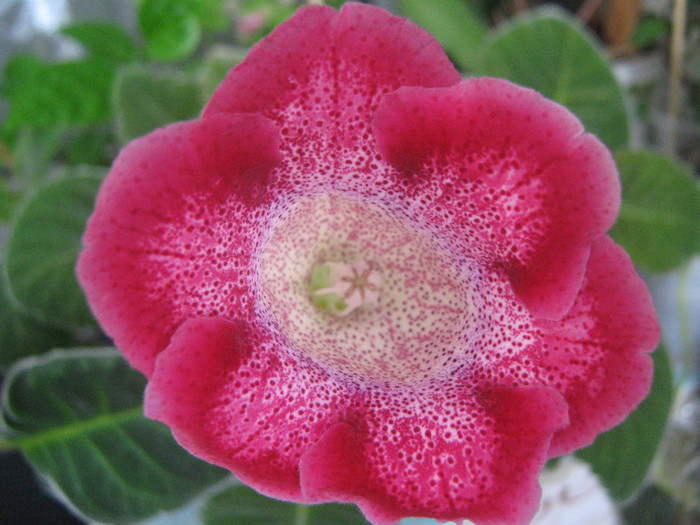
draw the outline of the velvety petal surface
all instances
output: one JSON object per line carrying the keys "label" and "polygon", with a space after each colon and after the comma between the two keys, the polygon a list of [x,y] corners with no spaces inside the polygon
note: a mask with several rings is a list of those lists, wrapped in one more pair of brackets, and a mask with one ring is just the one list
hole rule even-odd
{"label": "velvety petal surface", "polygon": [[146,415],[170,425],[178,442],[197,456],[233,471],[240,479],[262,493],[278,498],[307,503],[342,501],[358,503],[373,524],[391,524],[404,517],[425,515],[442,519],[468,518],[479,524],[527,523],[537,510],[540,492],[536,477],[547,459],[551,436],[568,422],[566,403],[554,389],[536,387],[471,389],[468,381],[412,388],[359,387],[353,382],[329,375],[310,361],[300,361],[265,330],[217,318],[187,320],[174,334],[170,345],[158,357],[146,394]]}
{"label": "velvety petal surface", "polygon": [[[156,354],[166,346],[174,329],[188,317],[218,315],[233,319],[249,318],[254,300],[249,294],[253,271],[249,257],[274,221],[275,207],[286,208],[295,196],[327,189],[372,195],[382,176],[369,124],[370,117],[383,95],[404,84],[451,85],[460,79],[436,41],[419,27],[375,7],[350,3],[339,13],[329,8],[315,6],[303,8],[251,51],[245,62],[233,70],[208,104],[202,121],[173,125],[133,142],[121,153],[104,185],[85,238],[86,248],[77,269],[97,317],[134,366],[149,376]],[[268,120],[238,113],[260,112],[276,124],[279,142]]]}
{"label": "velvety petal surface", "polygon": [[554,319],[562,317],[569,309],[579,289],[591,243],[612,226],[619,206],[620,192],[615,164],[608,150],[594,137],[584,133],[580,122],[565,108],[545,99],[533,90],[522,88],[500,79],[483,78],[466,80],[455,86],[441,89],[404,88],[385,97],[374,118],[373,127],[382,156],[398,170],[395,177],[398,184],[421,209],[421,214],[443,231],[454,238],[463,252],[488,264],[504,267],[517,294],[535,316]]}
{"label": "velvety petal surface", "polygon": [[348,395],[315,366],[293,361],[284,349],[278,349],[266,333],[252,327],[218,318],[187,320],[175,333],[169,346],[160,354],[146,391],[145,414],[170,426],[177,440],[194,455],[233,471],[242,481],[269,496],[295,501],[307,501],[300,491],[298,466],[301,456],[330,426],[343,418]]}
{"label": "velvety petal surface", "polygon": [[428,516],[442,520],[458,520],[467,518],[478,524],[526,524],[535,515],[539,504],[540,492],[537,477],[546,459],[552,433],[567,423],[566,404],[553,389],[530,387],[481,391],[476,395],[463,387],[451,384],[438,389],[399,393],[367,392],[354,412],[364,414],[357,422],[351,420],[333,426],[302,458],[300,467],[302,491],[309,501],[349,501],[357,503],[372,523],[390,525],[407,516]]}
{"label": "velvety petal surface", "polygon": [[278,135],[273,125],[259,115],[214,116],[206,120],[174,124],[130,143],[120,154],[99,192],[95,208],[83,240],[85,248],[80,257],[77,272],[92,309],[107,333],[136,368],[150,376],[155,357],[167,344],[176,327],[189,317],[227,314],[232,319],[248,318],[252,307],[246,294],[250,284],[250,255],[255,245],[259,205],[267,200],[266,183],[271,169],[278,161]]}
{"label": "velvety petal surface", "polygon": [[550,323],[542,321],[535,324],[545,333],[542,338],[541,378],[548,384],[560,391],[567,401],[571,424],[554,435],[550,455],[555,456],[566,454],[591,443],[598,434],[620,423],[647,396],[653,376],[652,360],[648,353],[655,349],[660,340],[660,329],[651,298],[644,282],[637,273],[628,255],[608,237],[603,237],[594,243],[581,292],[569,313],[559,322]]}
{"label": "velvety petal surface", "polygon": [[305,7],[252,49],[243,63],[233,69],[215,93],[204,111],[204,117],[218,113],[259,112],[279,124],[283,138],[283,152],[290,165],[283,175],[292,178],[300,168],[322,175],[338,168],[367,170],[375,161],[376,154],[370,128],[371,116],[384,95],[404,85],[447,86],[459,81],[460,77],[435,39],[423,30],[403,18],[396,17],[381,9],[351,2],[344,5],[340,12],[324,6]]}
{"label": "velvety petal surface", "polygon": [[472,371],[485,383],[504,387],[533,386],[550,387],[561,393],[568,405],[570,424],[555,434],[549,454],[553,457],[569,453],[591,443],[598,434],[621,422],[646,396],[652,380],[652,362],[649,354],[659,342],[660,330],[649,292],[624,251],[606,236],[594,242],[580,292],[571,309],[562,319],[554,321],[534,318],[518,306],[517,300],[496,274],[489,281],[487,309],[492,312],[485,327],[493,326],[495,320],[506,325],[508,329],[482,330],[479,340],[486,358],[473,362]]}

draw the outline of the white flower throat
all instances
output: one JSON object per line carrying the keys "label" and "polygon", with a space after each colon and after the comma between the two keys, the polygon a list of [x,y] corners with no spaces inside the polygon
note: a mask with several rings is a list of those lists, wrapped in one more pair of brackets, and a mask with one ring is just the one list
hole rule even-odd
{"label": "white flower throat", "polygon": [[448,374],[464,362],[463,349],[468,336],[476,284],[427,233],[373,203],[338,194],[327,194],[299,199],[275,220],[259,259],[260,312],[274,330],[286,339],[302,358],[310,358],[329,372],[362,381],[414,384]]}

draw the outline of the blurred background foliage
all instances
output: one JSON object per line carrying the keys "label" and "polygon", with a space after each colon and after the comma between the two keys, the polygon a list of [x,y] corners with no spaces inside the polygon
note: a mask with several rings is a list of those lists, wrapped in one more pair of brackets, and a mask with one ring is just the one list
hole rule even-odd
{"label": "blurred background foliage", "polygon": [[[120,148],[127,142],[173,121],[195,118],[228,71],[245,58],[248,49],[296,11],[303,1],[285,0],[0,0],[0,369],[1,385],[0,450],[20,452],[37,473],[43,487],[84,521],[108,523],[265,524],[362,524],[366,521],[353,506],[329,505],[311,509],[269,500],[236,483],[227,473],[198,461],[177,446],[165,427],[142,416],[143,377],[126,366],[93,319],[73,273],[83,231],[100,183]],[[700,523],[700,261],[700,190],[700,0],[379,0],[374,3],[413,20],[437,37],[463,76],[496,75],[533,88],[570,109],[614,151],[624,188],[621,214],[610,235],[626,248],[648,281],[661,316],[665,345],[655,352],[656,372],[651,395],[629,419],[577,454],[596,473],[614,504],[609,523],[690,524]],[[584,496],[577,510],[567,510],[567,522],[556,521],[543,510],[536,523],[587,524]],[[10,506],[0,509],[0,522],[43,523],[42,514],[2,515]],[[571,506],[574,499],[565,493],[556,504]],[[345,2],[324,2],[336,8]]]}

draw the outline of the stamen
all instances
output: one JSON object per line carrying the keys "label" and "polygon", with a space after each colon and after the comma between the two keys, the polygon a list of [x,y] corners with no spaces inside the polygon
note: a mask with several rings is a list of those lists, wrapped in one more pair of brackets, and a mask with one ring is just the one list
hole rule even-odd
{"label": "stamen", "polygon": [[362,260],[354,264],[349,264],[333,262],[325,262],[315,267],[311,277],[310,292],[314,304],[321,309],[342,317],[363,305],[377,305],[382,276],[365,261]]}

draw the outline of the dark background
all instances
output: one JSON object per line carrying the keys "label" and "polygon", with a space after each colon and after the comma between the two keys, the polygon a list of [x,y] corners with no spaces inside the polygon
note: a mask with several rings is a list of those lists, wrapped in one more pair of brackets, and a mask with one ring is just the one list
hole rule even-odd
{"label": "dark background", "polygon": [[72,515],[51,497],[46,496],[32,470],[19,452],[6,452],[0,454],[0,525],[83,525],[83,522]]}

